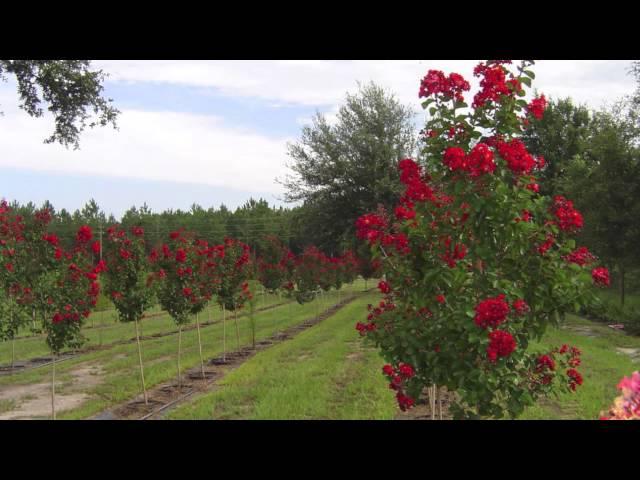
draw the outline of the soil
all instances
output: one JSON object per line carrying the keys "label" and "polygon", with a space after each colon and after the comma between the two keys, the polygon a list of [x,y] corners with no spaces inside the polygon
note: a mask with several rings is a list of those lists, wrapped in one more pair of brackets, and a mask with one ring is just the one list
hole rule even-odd
{"label": "soil", "polygon": [[573,326],[569,327],[566,327],[563,329],[572,331],[580,335],[586,336],[589,337],[597,337],[601,336],[599,335],[591,328],[587,326]]}
{"label": "soil", "polygon": [[[0,420],[13,419],[32,419],[51,418],[51,383],[36,383],[38,384],[14,385],[0,386],[0,400],[15,400],[15,407],[0,414]],[[87,388],[99,385],[104,380],[104,373],[99,366],[86,363],[64,374],[72,377],[70,386],[62,379],[56,381],[56,399],[55,404],[57,413],[76,408],[82,405],[91,396],[86,393]]]}
{"label": "soil", "polygon": [[248,346],[236,351],[226,352],[226,363],[221,355],[205,362],[205,370],[206,380],[202,380],[201,367],[199,363],[182,375],[182,386],[178,385],[176,379],[147,390],[149,404],[145,404],[141,395],[108,411],[104,412],[90,419],[116,419],[120,420],[139,419],[161,419],[171,409],[196,393],[201,393],[215,389],[220,381],[226,374],[242,365],[245,361],[260,351],[292,338],[296,334],[313,326],[336,313],[339,309],[356,299],[359,295],[352,295],[326,310],[318,316],[307,320],[300,324],[276,333],[267,339],[256,343],[256,349]]}
{"label": "soil", "polygon": [[[434,414],[434,418],[432,418],[432,414],[430,401],[428,400],[427,389],[425,389],[413,408],[412,408],[405,412],[400,412],[395,418],[395,420],[440,420],[438,404],[436,401],[436,408]],[[442,411],[442,420],[452,420],[452,416],[449,411],[449,407],[451,404],[455,394],[452,392],[447,391],[445,387],[440,388],[441,395]]]}
{"label": "soil", "polygon": [[636,362],[640,362],[640,348],[627,348],[619,347],[615,349],[621,353],[627,355],[631,357],[632,361]]}

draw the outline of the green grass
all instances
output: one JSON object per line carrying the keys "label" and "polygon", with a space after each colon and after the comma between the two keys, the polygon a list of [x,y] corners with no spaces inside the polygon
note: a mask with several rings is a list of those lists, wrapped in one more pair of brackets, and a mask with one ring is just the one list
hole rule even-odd
{"label": "green grass", "polygon": [[[61,413],[58,418],[76,419],[89,417],[105,409],[135,397],[141,392],[138,366],[137,347],[135,343],[118,345],[107,350],[90,352],[60,363],[56,367],[56,376],[66,384],[72,377],[72,372],[80,366],[90,365],[100,367],[103,373],[103,381],[98,385],[82,390],[92,396],[89,400],[76,409]],[[143,359],[145,367],[145,378],[147,389],[176,377],[177,335],[147,340],[143,343]],[[256,339],[261,340],[280,330],[301,322],[314,316],[319,305],[318,300],[303,306],[293,303],[262,312],[256,312]],[[201,330],[203,354],[206,360],[222,353],[222,324],[216,324]],[[197,342],[197,331],[183,332],[181,365],[183,372],[199,364],[199,358]],[[0,385],[37,383],[50,381],[51,369],[44,367],[8,376],[0,377]],[[248,317],[238,317],[241,347],[251,343],[251,334]],[[228,316],[226,326],[227,332],[227,351],[235,350],[236,346],[235,328],[232,316]],[[361,291],[363,282],[356,282],[352,285],[344,287],[343,291]],[[325,300],[325,307],[337,300],[336,292],[332,292]],[[134,335],[133,325],[122,325],[130,331],[122,333],[129,336]],[[149,334],[148,326],[143,333]]]}
{"label": "green grass", "polygon": [[[611,289],[601,290],[598,292],[598,296],[603,300],[609,301],[621,306],[620,299],[620,293],[614,289],[609,288]],[[630,307],[640,309],[640,294],[634,293],[627,293],[625,296],[625,307]]]}
{"label": "green grass", "polygon": [[[133,324],[117,322],[115,311],[107,312],[96,312],[87,320],[82,332],[86,339],[85,347],[111,344],[115,342],[136,338]],[[51,355],[50,351],[45,341],[46,335],[24,337],[15,340],[15,357],[16,361]],[[146,318],[140,322],[140,335],[148,335],[169,332],[178,329],[168,313],[163,315]],[[199,315],[202,323],[211,320],[222,320],[222,312],[218,306],[212,303]],[[276,295],[265,294],[264,298],[259,294],[257,309],[287,301],[283,296],[282,300]],[[0,342],[0,364],[5,365],[11,363],[11,342]],[[147,314],[160,312],[159,308],[148,310]],[[90,327],[93,318],[95,328]]]}
{"label": "green grass", "polygon": [[616,386],[621,378],[629,375],[634,371],[640,369],[640,365],[624,354],[618,352],[615,348],[640,348],[640,337],[633,337],[614,330],[603,325],[573,316],[568,316],[565,327],[587,327],[598,337],[589,337],[567,329],[550,329],[540,343],[532,343],[531,348],[546,350],[566,343],[577,347],[582,350],[582,364],[578,369],[584,377],[584,384],[574,393],[561,394],[556,398],[550,398],[539,401],[537,405],[528,408],[520,418],[525,419],[598,419],[601,412],[606,411],[618,393]]}
{"label": "green grass", "polygon": [[293,339],[261,352],[224,378],[219,389],[195,398],[171,412],[169,418],[178,419],[392,419],[397,411],[395,400],[380,372],[383,362],[376,350],[364,347],[361,339],[354,328],[355,321],[364,315],[366,304],[378,298],[368,294],[365,298],[355,301],[321,323],[301,333]]}

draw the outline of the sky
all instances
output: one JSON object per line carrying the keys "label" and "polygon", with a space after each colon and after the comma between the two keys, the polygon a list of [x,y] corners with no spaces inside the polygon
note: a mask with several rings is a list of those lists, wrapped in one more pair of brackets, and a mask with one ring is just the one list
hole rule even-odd
{"label": "sky", "polygon": [[[391,90],[402,102],[415,107],[417,129],[423,120],[418,93],[420,79],[431,69],[460,73],[471,82],[470,99],[479,86],[471,74],[477,61],[452,60],[346,61],[170,61],[100,60],[92,64],[108,73],[104,93],[121,112],[117,131],[110,127],[85,130],[80,139],[80,150],[67,149],[61,145],[42,143],[53,132],[53,118],[32,118],[19,108],[15,82],[11,78],[0,84],[0,195],[10,201],[41,203],[48,199],[58,209],[77,210],[93,197],[106,212],[119,216],[132,206],[148,205],[152,210],[177,209],[188,210],[193,203],[208,207],[237,207],[250,198],[264,198],[272,204],[283,205],[283,187],[275,180],[284,178],[288,172],[287,143],[298,140],[302,128],[318,112],[333,120],[347,92],[356,93],[359,83],[372,81]],[[533,67],[536,77],[533,87],[550,98],[571,97],[579,103],[596,109],[634,91],[635,83],[628,71],[632,61],[577,61],[541,60]]]}

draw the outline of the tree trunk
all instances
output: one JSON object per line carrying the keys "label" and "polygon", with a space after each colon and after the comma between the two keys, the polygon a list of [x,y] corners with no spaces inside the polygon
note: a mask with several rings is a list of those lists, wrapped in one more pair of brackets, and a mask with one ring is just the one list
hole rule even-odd
{"label": "tree trunk", "polygon": [[177,369],[177,373],[178,387],[180,391],[181,389],[181,379],[180,370],[181,348],[181,341],[182,327],[180,324],[179,328],[178,343],[178,348]]}
{"label": "tree trunk", "polygon": [[234,319],[236,332],[237,344],[237,348],[239,351],[240,347],[239,330],[239,328],[237,318],[237,309],[234,309]]}
{"label": "tree trunk", "polygon": [[204,365],[202,351],[201,340],[200,327],[199,320],[199,316],[200,315],[196,314],[196,321],[198,340],[199,351],[201,366],[201,371],[203,380],[207,379],[206,378],[204,370]]}
{"label": "tree trunk", "polygon": [[11,369],[12,375],[14,370],[15,356],[15,336],[12,336],[11,343],[12,348],[11,355]]}
{"label": "tree trunk", "polygon": [[620,264],[620,274],[621,294],[621,306],[624,307],[625,299],[625,273],[624,264]]}
{"label": "tree trunk", "polygon": [[56,420],[55,403],[55,372],[56,354],[52,352],[53,353],[52,370],[52,376],[51,391],[52,395],[51,398],[52,416],[52,420]]}
{"label": "tree trunk", "polygon": [[148,400],[145,383],[143,366],[141,350],[141,344],[139,336],[138,320],[135,320],[136,342],[137,342],[139,361],[139,365],[140,375],[143,392],[144,401],[147,406],[148,404]]}
{"label": "tree trunk", "polygon": [[226,363],[226,310],[224,304],[222,305],[223,317],[223,362]]}

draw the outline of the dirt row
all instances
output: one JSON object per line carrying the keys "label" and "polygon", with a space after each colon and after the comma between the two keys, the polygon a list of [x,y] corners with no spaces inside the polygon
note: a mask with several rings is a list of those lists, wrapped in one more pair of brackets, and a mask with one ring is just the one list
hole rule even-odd
{"label": "dirt row", "polygon": [[[10,375],[33,369],[50,365],[54,357],[48,356],[42,357],[36,357],[26,360],[16,361],[13,367],[10,364],[0,365],[0,376],[5,375]],[[56,364],[60,362],[74,358],[80,355],[96,351],[108,350],[116,346],[133,343],[137,340],[133,336],[132,338],[120,340],[108,344],[100,345],[93,345],[71,352],[67,352],[57,356]],[[178,329],[169,331],[157,333],[152,335],[144,335],[140,336],[140,341],[150,340],[178,334]],[[273,309],[287,304],[288,302],[279,303],[256,309],[255,312],[261,312]],[[219,324],[223,320],[214,320],[199,323],[201,328],[205,328],[211,325]],[[185,332],[196,329],[195,323],[183,327],[181,331]],[[248,312],[238,314],[238,318],[247,316]],[[161,313],[160,316],[166,313]],[[150,315],[145,318],[150,318]]]}
{"label": "dirt row", "polygon": [[116,407],[91,418],[97,420],[138,420],[161,419],[168,411],[197,393],[203,393],[215,389],[219,381],[228,373],[237,368],[260,351],[288,340],[305,330],[332,316],[340,309],[360,296],[362,294],[353,294],[314,317],[276,333],[266,339],[256,343],[256,349],[248,346],[226,354],[226,358],[220,355],[205,362],[203,378],[200,364],[185,372],[179,385],[177,379],[156,386],[147,391],[148,399],[148,405],[144,401],[142,395]]}
{"label": "dirt row", "polygon": [[405,412],[400,412],[395,418],[395,420],[452,420],[453,418],[449,410],[450,405],[454,399],[455,393],[447,391],[446,387],[441,387],[440,392],[441,407],[436,401],[434,410],[432,412],[431,403],[428,394],[428,389],[424,389],[420,397],[417,401],[414,407]]}

